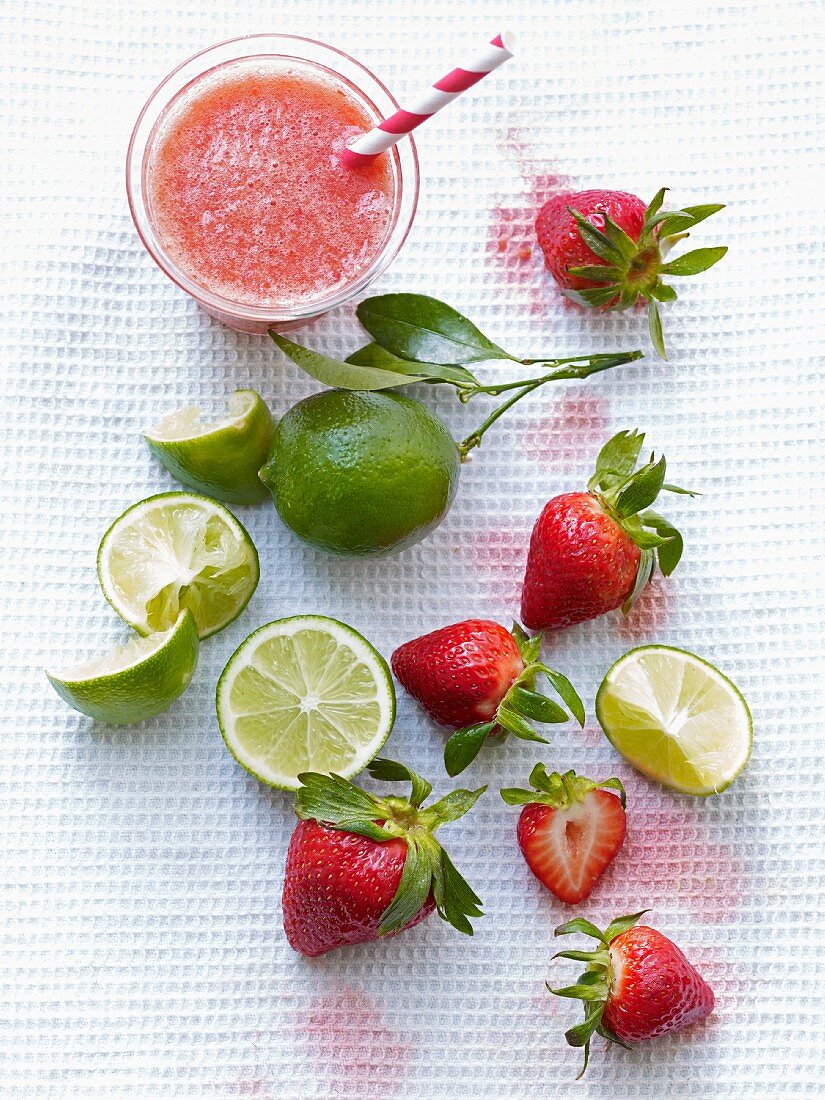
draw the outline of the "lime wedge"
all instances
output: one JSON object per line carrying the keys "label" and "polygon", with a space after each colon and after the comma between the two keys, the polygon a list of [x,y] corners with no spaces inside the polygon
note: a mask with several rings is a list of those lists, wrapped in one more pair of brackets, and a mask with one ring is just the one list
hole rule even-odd
{"label": "lime wedge", "polygon": [[190,611],[184,609],[169,631],[134,638],[122,646],[117,646],[106,656],[84,663],[64,672],[47,672],[47,677],[57,693],[74,709],[104,723],[122,725],[144,721],[166,709],[178,698],[190,683],[197,663],[199,643],[195,621]]}
{"label": "lime wedge", "polygon": [[270,786],[293,790],[299,788],[298,775],[305,771],[333,772],[347,778],[357,774],[376,756],[389,735],[395,718],[395,694],[389,669],[383,657],[355,630],[333,619],[305,614],[266,624],[246,639],[231,657],[218,682],[216,696],[218,722],[228,750],[247,771]]}
{"label": "lime wedge", "polygon": [[596,699],[596,714],[605,734],[617,750],[641,772],[682,793],[702,796],[721,792],[731,784],[748,762],[752,745],[752,718],[744,698],[732,682],[710,664],[690,652],[670,647],[653,645],[632,649],[613,665],[601,683]]}
{"label": "lime wedge", "polygon": [[212,498],[231,503],[254,503],[266,499],[270,495],[258,476],[259,469],[264,465],[274,430],[274,423],[270,412],[260,395],[251,390],[237,390],[228,398],[228,416],[215,422],[202,422],[200,408],[191,406],[165,416],[156,427],[143,434],[149,447],[165,468],[181,483]]}
{"label": "lime wedge", "polygon": [[226,508],[209,499],[178,491],[154,496],[132,506],[115,521],[103,537],[98,552],[98,576],[105,596],[117,613],[142,635],[169,629],[184,608],[192,610],[201,639],[215,633],[235,619],[250,600],[259,580],[258,554],[247,531]]}

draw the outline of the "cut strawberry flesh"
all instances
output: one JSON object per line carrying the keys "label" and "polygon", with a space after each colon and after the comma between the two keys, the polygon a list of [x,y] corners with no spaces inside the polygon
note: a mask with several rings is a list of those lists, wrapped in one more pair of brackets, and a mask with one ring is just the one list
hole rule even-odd
{"label": "cut strawberry flesh", "polygon": [[528,865],[539,880],[560,900],[573,904],[583,900],[590,895],[600,877],[621,848],[626,830],[626,816],[619,797],[605,790],[594,790],[566,809],[558,809],[538,803],[530,803],[523,809],[518,826],[519,843]]}

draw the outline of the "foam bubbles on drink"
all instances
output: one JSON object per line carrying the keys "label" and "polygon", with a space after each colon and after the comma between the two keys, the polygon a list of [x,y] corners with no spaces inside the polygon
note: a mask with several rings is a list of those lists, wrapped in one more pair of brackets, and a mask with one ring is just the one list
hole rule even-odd
{"label": "foam bubbles on drink", "polygon": [[264,306],[287,306],[327,296],[360,276],[378,256],[387,237],[393,213],[395,182],[390,158],[384,155],[367,167],[353,170],[341,164],[341,154],[348,141],[375,123],[365,107],[332,74],[278,62],[255,62],[232,62],[197,80],[171,104],[153,140],[147,178],[151,214],[160,242],[175,264],[198,285],[236,302]]}

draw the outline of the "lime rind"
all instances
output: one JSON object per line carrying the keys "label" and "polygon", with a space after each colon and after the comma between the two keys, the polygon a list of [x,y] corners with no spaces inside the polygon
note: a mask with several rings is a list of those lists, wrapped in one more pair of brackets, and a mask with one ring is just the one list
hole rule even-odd
{"label": "lime rind", "polygon": [[294,616],[264,625],[247,638],[230,658],[215,689],[218,722],[226,747],[238,763],[260,781],[279,789],[298,790],[298,775],[305,771],[333,772],[349,779],[359,772],[378,754],[390,733],[395,719],[395,692],[387,662],[361,634],[337,620],[319,616]]}
{"label": "lime rind", "polygon": [[144,438],[155,456],[169,473],[183,484],[199,493],[228,503],[243,504],[261,502],[269,495],[257,474],[265,462],[275,426],[271,413],[259,394],[251,390],[237,390],[228,398],[228,416],[215,420],[203,420],[199,406],[189,406],[166,415],[156,427],[144,433]]}
{"label": "lime rind", "polygon": [[643,646],[623,655],[606,674],[596,696],[596,715],[609,741],[634,767],[667,786],[686,794],[706,796],[724,791],[747,765],[752,749],[752,719],[746,701],[736,686],[710,663],[685,650],[664,646]]}
{"label": "lime rind", "polygon": [[168,629],[186,607],[193,612],[201,639],[220,631],[241,613],[256,589],[260,573],[257,551],[246,529],[225,507],[206,497],[179,491],[153,496],[130,507],[109,527],[98,548],[98,575],[103,593],[115,611],[141,635]]}
{"label": "lime rind", "polygon": [[57,694],[74,709],[101,722],[114,725],[126,725],[143,721],[167,709],[188,687],[196,668],[199,649],[198,634],[194,618],[189,610],[183,610],[170,630],[145,637],[136,637],[99,658],[89,660],[64,671],[53,671],[45,673]]}

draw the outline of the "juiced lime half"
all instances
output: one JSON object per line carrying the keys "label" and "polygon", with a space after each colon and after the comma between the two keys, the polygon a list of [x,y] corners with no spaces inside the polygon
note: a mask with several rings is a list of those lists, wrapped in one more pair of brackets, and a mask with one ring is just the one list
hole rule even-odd
{"label": "juiced lime half", "polygon": [[48,678],[57,693],[74,709],[104,723],[122,725],[144,721],[168,708],[190,684],[197,662],[199,642],[195,621],[190,611],[184,609],[169,631],[134,638],[123,646],[117,646],[107,655],[61,672],[47,672]]}
{"label": "juiced lime half", "polygon": [[748,763],[752,745],[752,720],[748,706],[736,686],[713,666],[688,651],[664,646],[645,646],[629,651],[613,665],[600,685],[596,699],[596,715],[608,739],[631,764],[647,775],[680,792],[702,796],[718,793],[728,787]]}
{"label": "juiced lime half", "polygon": [[347,778],[356,775],[376,756],[390,733],[395,718],[395,695],[389,668],[380,654],[355,630],[335,620],[307,614],[283,619],[264,625],[243,642],[230,659],[219,680],[216,695],[218,722],[226,745],[233,756],[250,773],[271,786],[293,790],[299,788],[298,775],[303,771],[333,772]]}
{"label": "juiced lime half", "polygon": [[228,503],[252,503],[267,499],[268,493],[258,476],[258,472],[265,462],[274,429],[274,423],[270,412],[260,395],[251,390],[237,390],[228,398],[228,416],[214,422],[201,421],[201,410],[194,405],[169,414],[153,429],[143,434],[149,447],[163,465],[178,481],[200,493]]}
{"label": "juiced lime half", "polygon": [[143,635],[169,629],[186,607],[192,611],[201,639],[215,633],[235,619],[250,600],[259,580],[258,554],[247,531],[227,509],[210,499],[183,492],[173,492],[148,498],[125,511],[106,532],[98,550],[98,574],[105,597],[121,617]]}

